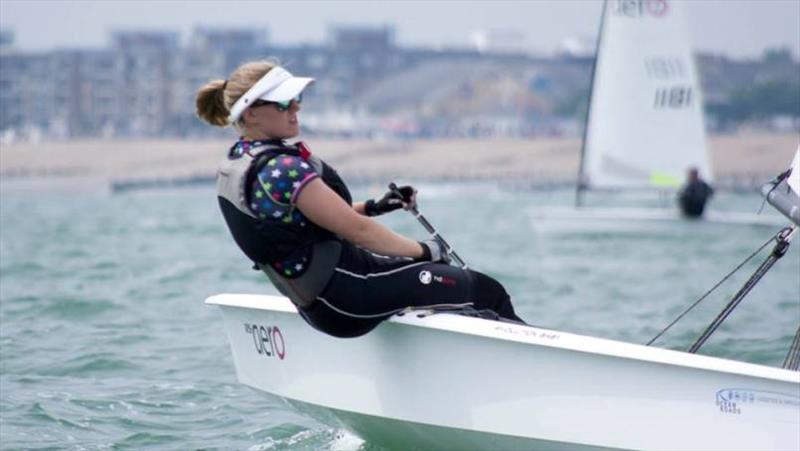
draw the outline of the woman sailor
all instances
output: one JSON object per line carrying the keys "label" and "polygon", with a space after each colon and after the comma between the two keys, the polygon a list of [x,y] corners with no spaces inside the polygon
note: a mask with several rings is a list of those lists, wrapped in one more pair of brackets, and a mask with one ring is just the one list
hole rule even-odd
{"label": "woman sailor", "polygon": [[407,307],[470,306],[477,310],[491,310],[503,318],[519,322],[508,295],[500,283],[481,273],[448,265],[448,255],[435,240],[419,242],[396,233],[371,218],[415,203],[415,190],[408,185],[377,199],[353,203],[349,190],[337,172],[316,156],[301,142],[290,144],[286,140],[297,136],[300,131],[298,116],[304,89],[315,80],[296,76],[272,62],[257,61],[243,64],[225,80],[212,81],[199,89],[196,99],[197,115],[213,126],[235,126],[242,135],[229,150],[218,171],[217,185],[220,208],[235,241],[247,257],[266,274],[279,291],[293,301],[304,319],[316,329],[336,337],[354,337],[367,333],[382,321]]}

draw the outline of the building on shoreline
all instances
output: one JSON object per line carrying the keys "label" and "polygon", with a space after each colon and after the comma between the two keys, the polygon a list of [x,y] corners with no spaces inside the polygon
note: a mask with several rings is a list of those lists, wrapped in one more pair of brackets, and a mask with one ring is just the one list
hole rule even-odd
{"label": "building on shoreline", "polygon": [[[324,44],[287,46],[270,43],[267,32],[242,31],[238,29],[200,27],[193,30],[187,43],[182,45],[177,32],[128,30],[112,32],[110,48],[57,50],[36,53],[15,51],[11,31],[0,32],[0,141],[5,142],[16,140],[63,139],[87,137],[156,137],[221,136],[221,132],[201,124],[194,114],[194,92],[209,80],[224,77],[244,61],[273,57],[297,74],[314,76],[319,81],[309,90],[304,108],[304,133],[338,137],[387,137],[391,138],[579,136],[588,97],[593,59],[584,55],[534,56],[506,41],[491,47],[484,38],[473,48],[436,49],[399,47],[392,26],[376,27],[332,27]],[[698,58],[711,126],[723,130],[748,118],[731,111],[731,99],[760,83],[774,90],[788,89],[788,106],[773,116],[764,110],[758,120],[790,129],[800,129],[800,106],[792,107],[793,96],[800,96],[800,66],[789,54],[756,61],[734,61],[718,56],[702,56]],[[774,87],[783,82],[788,88]]]}

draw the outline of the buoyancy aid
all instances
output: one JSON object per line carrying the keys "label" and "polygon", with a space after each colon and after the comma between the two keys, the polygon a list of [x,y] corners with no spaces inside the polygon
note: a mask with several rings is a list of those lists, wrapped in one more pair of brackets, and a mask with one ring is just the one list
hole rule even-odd
{"label": "buoyancy aid", "polygon": [[[217,191],[220,208],[233,238],[242,251],[254,262],[256,267],[264,272],[279,291],[299,306],[306,307],[312,303],[327,284],[339,260],[342,243],[340,237],[308,220],[305,227],[257,217],[249,207],[250,203],[248,188],[261,169],[272,159],[280,155],[297,156],[307,161],[326,184],[348,203],[352,205],[352,197],[347,187],[334,169],[312,154],[302,142],[290,145],[278,140],[255,141],[241,153],[235,144],[220,165],[217,176]],[[305,270],[297,276],[289,277],[276,271],[272,264],[301,249],[310,249],[309,260]]]}

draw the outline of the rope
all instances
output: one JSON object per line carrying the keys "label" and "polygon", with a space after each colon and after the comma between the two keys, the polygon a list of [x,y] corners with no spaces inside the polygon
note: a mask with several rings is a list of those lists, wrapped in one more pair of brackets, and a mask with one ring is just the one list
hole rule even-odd
{"label": "rope", "polygon": [[725,276],[716,284],[697,300],[685,310],[674,320],[661,331],[656,336],[646,343],[648,347],[665,333],[674,325],[706,298],[721,285],[759,253],[774,240],[779,240],[782,235],[788,228],[784,228],[774,236],[769,239],[735,268]]}

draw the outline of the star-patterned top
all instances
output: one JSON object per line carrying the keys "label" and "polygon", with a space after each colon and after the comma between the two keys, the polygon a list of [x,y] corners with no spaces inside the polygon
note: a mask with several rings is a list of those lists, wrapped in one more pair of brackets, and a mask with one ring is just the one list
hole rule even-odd
{"label": "star-patterned top", "polygon": [[[299,227],[307,227],[308,221],[296,206],[296,201],[303,188],[312,180],[319,176],[310,164],[300,157],[286,154],[281,154],[270,159],[257,174],[249,188],[250,209],[259,219],[289,224],[293,224]],[[303,250],[295,253],[285,260],[271,263],[274,269],[287,277],[297,277],[304,272],[309,260],[309,250]]]}

